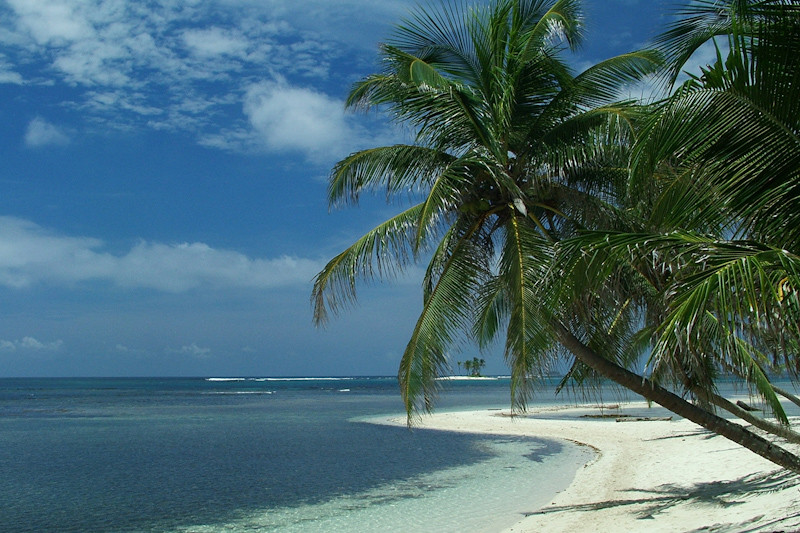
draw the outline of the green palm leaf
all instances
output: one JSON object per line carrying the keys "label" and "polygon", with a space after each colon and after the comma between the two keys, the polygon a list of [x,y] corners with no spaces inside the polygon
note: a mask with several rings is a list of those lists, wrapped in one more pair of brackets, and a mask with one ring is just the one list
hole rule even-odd
{"label": "green palm leaf", "polygon": [[[506,222],[504,230],[504,243],[498,267],[498,279],[503,284],[508,320],[506,335],[506,358],[511,370],[511,390],[512,406],[524,411],[531,391],[530,375],[536,370],[546,366],[543,360],[553,345],[552,335],[547,330],[548,321],[541,319],[541,300],[537,294],[538,282],[545,279],[551,263],[552,253],[552,244],[540,236],[523,217],[513,216]],[[483,318],[490,316],[484,311]]]}
{"label": "green palm leaf", "polygon": [[453,161],[454,157],[440,151],[416,145],[396,145],[369,149],[354,153],[338,163],[332,171],[328,188],[329,205],[336,206],[345,203],[356,204],[362,192],[385,189],[387,198],[405,191],[423,191],[430,186],[441,172]]}
{"label": "green palm leaf", "polygon": [[418,232],[416,226],[422,206],[418,204],[380,224],[360,238],[352,245],[332,259],[315,278],[311,297],[314,309],[314,319],[317,324],[324,324],[328,318],[329,311],[336,313],[344,306],[354,301],[356,297],[356,280],[361,279],[390,278],[407,265],[416,246]]}
{"label": "green palm leaf", "polygon": [[434,262],[440,267],[433,270],[429,269],[426,282],[430,288],[426,293],[423,308],[401,360],[398,375],[402,395],[410,421],[415,413],[431,411],[437,390],[436,379],[448,371],[447,354],[453,344],[456,332],[463,331],[472,319],[472,296],[486,274],[486,255],[482,247],[476,244],[472,237],[480,228],[484,218],[457,223],[444,239],[446,246],[440,246]]}

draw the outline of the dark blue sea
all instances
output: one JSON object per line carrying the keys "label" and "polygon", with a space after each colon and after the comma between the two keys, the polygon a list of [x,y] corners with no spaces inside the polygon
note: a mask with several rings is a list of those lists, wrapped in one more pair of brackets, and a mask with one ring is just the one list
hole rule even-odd
{"label": "dark blue sea", "polygon": [[[367,423],[366,418],[403,414],[395,378],[97,379],[0,379],[0,532],[423,531],[492,531],[509,526],[544,503],[570,482],[576,469],[590,458],[585,451],[569,444],[534,439],[450,433]],[[509,408],[508,380],[449,382],[440,396],[439,409]]]}

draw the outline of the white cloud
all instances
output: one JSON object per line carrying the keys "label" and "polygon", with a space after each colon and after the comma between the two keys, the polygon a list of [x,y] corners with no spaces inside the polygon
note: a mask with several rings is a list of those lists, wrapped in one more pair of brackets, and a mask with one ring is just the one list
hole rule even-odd
{"label": "white cloud", "polygon": [[87,40],[73,43],[68,50],[59,54],[52,66],[66,74],[68,82],[89,85],[96,85],[118,87],[132,87],[136,85],[132,80],[127,69],[115,67],[113,63],[127,58],[129,51],[118,44]]}
{"label": "white cloud", "polygon": [[[280,75],[319,79],[329,77],[331,63],[346,54],[352,58],[353,46],[364,44],[353,36],[354,23],[347,13],[359,13],[363,20],[388,18],[387,8],[352,0],[321,2],[310,0],[301,6],[286,0],[255,2],[244,0],[221,0],[202,2],[163,0],[157,3],[131,2],[127,0],[7,0],[5,7],[0,2],[0,42],[6,45],[0,66],[0,83],[23,83],[21,72],[33,83],[70,85],[78,98],[61,103],[84,113],[87,119],[109,123],[118,128],[122,124],[163,129],[186,129],[201,138],[217,135],[221,124],[231,121],[227,101],[214,95],[235,95],[239,103],[248,86]],[[115,98],[99,103],[98,95],[116,94]],[[143,115],[162,114],[157,121]],[[374,52],[374,42],[370,42],[370,57]],[[221,84],[209,88],[208,81]],[[129,94],[136,93],[135,103]]]}
{"label": "white cloud", "polygon": [[223,287],[269,288],[279,286],[308,283],[318,270],[319,264],[314,261],[283,256],[273,259],[251,259],[238,252],[214,249],[203,243],[186,243],[174,245],[141,242],[124,256],[113,258],[110,275],[118,285],[129,287],[146,287],[173,292],[178,292],[202,286]]}
{"label": "white cloud", "polygon": [[343,103],[313,89],[291,86],[283,82],[256,84],[248,88],[244,100],[243,110],[250,124],[263,142],[265,147],[271,151],[299,151],[307,154],[313,158],[320,158],[341,156],[343,151],[354,142],[357,132],[346,119]]}
{"label": "white cloud", "polygon": [[248,43],[247,39],[237,32],[215,27],[206,29],[202,29],[188,30],[183,33],[183,39],[187,47],[195,54],[199,56],[216,56],[225,55],[242,57],[248,49]]}
{"label": "white cloud", "polygon": [[254,83],[247,88],[243,99],[242,110],[248,122],[246,127],[224,129],[216,133],[202,135],[199,139],[199,144],[230,151],[251,152],[300,153],[311,162],[329,164],[358,149],[366,143],[379,144],[392,144],[401,140],[398,132],[389,130],[384,125],[376,126],[369,119],[345,112],[344,102],[314,89],[292,85],[282,79],[278,81]]}
{"label": "white cloud", "polygon": [[55,0],[7,0],[8,4],[14,9],[19,18],[20,25],[29,31],[38,44],[61,44],[91,35],[93,30],[82,14],[78,12],[78,4]]}
{"label": "white cloud", "polygon": [[267,289],[285,286],[305,286],[322,267],[322,263],[315,260],[285,256],[268,259],[254,259],[235,251],[216,249],[202,243],[169,244],[141,242],[121,256],[102,251],[103,243],[97,239],[57,235],[29,221],[11,217],[0,217],[0,284],[8,287],[21,288],[39,284],[66,286],[89,282],[109,283],[117,287],[134,289],[144,288],[177,293],[197,288],[220,289]]}
{"label": "white cloud", "polygon": [[24,136],[25,145],[29,147],[38,147],[50,145],[64,145],[68,144],[70,140],[67,134],[60,128],[48,122],[40,117],[36,117],[29,123]]}
{"label": "white cloud", "polygon": [[383,145],[405,142],[407,136],[382,124],[378,125],[378,116],[366,117],[348,113],[344,107],[344,102],[314,89],[292,85],[283,80],[273,82],[261,82],[248,87],[244,98],[243,111],[248,121],[249,128],[223,131],[218,134],[205,136],[200,142],[209,146],[231,150],[265,150],[271,152],[299,152],[312,162],[329,164],[367,145]]}
{"label": "white cloud", "polygon": [[13,65],[7,61],[5,54],[0,54],[0,84],[11,84],[22,85],[24,82],[22,75],[15,71]]}
{"label": "white cloud", "polygon": [[168,350],[173,353],[177,353],[187,355],[198,358],[205,358],[210,357],[211,353],[211,348],[199,347],[195,342],[190,345],[183,345],[180,349],[176,350]]}
{"label": "white cloud", "polygon": [[18,350],[41,351],[55,351],[60,349],[63,345],[63,341],[59,340],[45,343],[29,336],[25,336],[20,340],[15,340],[11,341],[7,340],[0,340],[0,351],[14,351]]}
{"label": "white cloud", "polygon": [[18,73],[13,71],[5,70],[0,70],[0,84],[13,84],[20,85],[24,83],[22,76]]}

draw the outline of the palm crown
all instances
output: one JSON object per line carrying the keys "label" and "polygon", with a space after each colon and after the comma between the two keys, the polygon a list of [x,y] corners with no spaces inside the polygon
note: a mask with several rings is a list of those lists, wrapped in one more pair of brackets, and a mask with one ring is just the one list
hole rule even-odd
{"label": "palm crown", "polygon": [[547,368],[552,340],[536,290],[550,269],[554,243],[582,227],[591,227],[619,202],[619,187],[625,180],[624,150],[631,138],[632,105],[615,103],[621,87],[653,70],[659,60],[653,52],[636,52],[607,60],[575,76],[561,55],[580,43],[582,24],[578,0],[495,0],[487,6],[470,8],[460,4],[447,4],[438,12],[419,10],[397,28],[394,38],[381,48],[385,70],[356,83],[347,102],[350,107],[379,107],[416,131],[416,142],[370,149],[355,153],[335,165],[328,190],[331,205],[356,202],[364,191],[385,190],[389,197],[410,192],[421,200],[375,228],[329,262],[315,280],[312,298],[318,323],[355,297],[356,279],[390,275],[419,257],[430,257],[423,285],[423,308],[400,363],[399,380],[408,412],[431,408],[437,377],[448,370],[448,351],[464,331],[485,345],[505,329],[506,357],[512,373],[512,400],[516,406],[525,406],[531,372]]}

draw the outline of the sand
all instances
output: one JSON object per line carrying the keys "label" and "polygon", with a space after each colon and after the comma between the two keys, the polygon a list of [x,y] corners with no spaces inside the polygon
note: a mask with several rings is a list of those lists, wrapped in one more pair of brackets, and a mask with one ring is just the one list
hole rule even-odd
{"label": "sand", "polygon": [[[525,415],[510,417],[508,411],[493,410],[439,413],[425,417],[419,423],[420,427],[477,433],[508,434],[563,439],[591,447],[595,452],[595,458],[578,471],[571,485],[542,508],[520,510],[520,521],[505,532],[640,532],[757,532],[800,531],[800,477],[789,473],[753,453],[686,420],[676,417],[671,420],[652,420],[671,414],[661,409],[648,409],[645,403],[625,403],[616,408],[592,406],[535,409]],[[392,419],[392,423],[405,423],[404,419]],[[601,414],[610,418],[597,418]]]}

